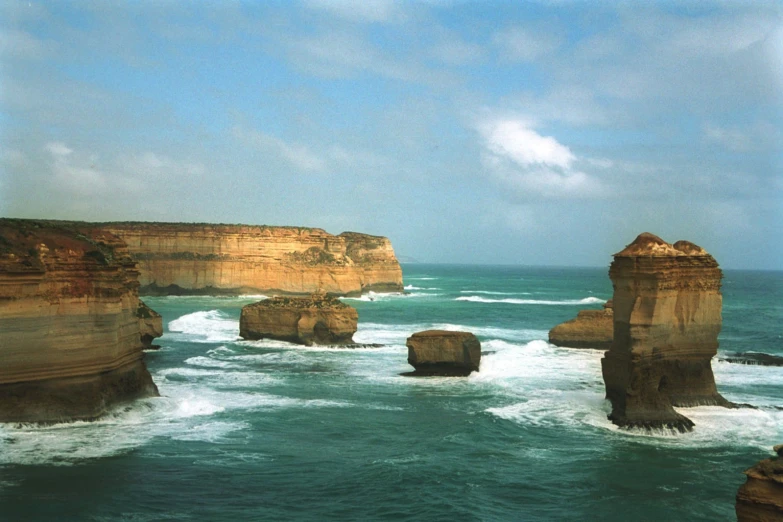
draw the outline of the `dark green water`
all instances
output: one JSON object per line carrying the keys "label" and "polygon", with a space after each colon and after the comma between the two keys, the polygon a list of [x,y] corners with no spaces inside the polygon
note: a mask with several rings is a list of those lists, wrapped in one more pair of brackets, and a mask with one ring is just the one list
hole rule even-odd
{"label": "dark green water", "polygon": [[[745,478],[740,472],[771,453],[771,445],[783,442],[783,369],[713,362],[719,389],[729,400],[754,404],[757,410],[730,410],[708,407],[681,410],[697,424],[686,436],[619,431],[607,421],[598,351],[557,348],[546,343],[548,329],[586,307],[597,308],[612,295],[606,269],[577,269],[404,265],[404,272],[409,294],[347,300],[360,314],[359,342],[386,344],[384,348],[351,350],[298,347],[277,342],[237,340],[240,307],[258,298],[152,297],[145,301],[165,316],[167,334],[160,340],[162,351],[149,353],[146,361],[163,397],[142,401],[101,421],[41,427],[0,425],[0,520],[542,520],[734,520],[734,494]],[[724,285],[724,321],[720,353],[753,350],[782,355],[783,273],[726,271]],[[480,337],[484,353],[480,372],[468,378],[415,379],[398,375],[408,370],[404,341],[412,332],[434,327],[471,330]]]}

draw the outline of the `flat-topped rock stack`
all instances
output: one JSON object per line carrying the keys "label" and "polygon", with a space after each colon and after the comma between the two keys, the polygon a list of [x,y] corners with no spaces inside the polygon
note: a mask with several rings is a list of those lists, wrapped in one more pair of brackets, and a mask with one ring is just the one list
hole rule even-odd
{"label": "flat-topped rock stack", "polygon": [[473,372],[479,370],[481,355],[481,345],[475,335],[469,332],[462,332],[438,330],[429,330],[415,333],[407,339],[406,345],[408,349],[408,362],[416,371],[405,374],[413,376],[466,376]]}
{"label": "flat-topped rock stack", "polygon": [[559,347],[583,348],[607,350],[611,348],[613,337],[613,315],[612,302],[610,299],[601,310],[580,310],[576,318],[560,324],[551,329],[549,333],[549,342]]}
{"label": "flat-topped rock stack", "polygon": [[139,300],[139,305],[136,314],[139,320],[139,324],[142,346],[146,349],[157,349],[160,347],[152,344],[153,339],[163,336],[163,325],[162,316],[154,310],[148,307],[143,301]]}
{"label": "flat-topped rock stack", "polygon": [[772,448],[778,455],[761,461],[744,472],[747,477],[746,482],[740,487],[736,497],[736,503],[735,507],[738,522],[783,522],[783,443]]}
{"label": "flat-topped rock stack", "polygon": [[310,346],[314,344],[321,345],[353,345],[352,335],[357,331],[358,312],[338,299],[323,293],[317,293],[307,297],[273,297],[243,307],[240,319],[240,336],[248,340],[272,339]]}
{"label": "flat-topped rock stack", "polygon": [[125,245],[118,237],[83,223],[79,226],[47,221],[0,219],[0,369],[0,422],[51,422],[94,419],[106,412],[111,406],[136,398],[157,395],[157,390],[145,365],[142,338],[149,341],[160,334],[154,323],[142,334],[142,319],[138,315],[141,306],[138,296],[138,270]]}
{"label": "flat-topped rock stack", "polygon": [[608,398],[612,404],[611,420],[622,427],[669,428],[685,431],[692,428],[693,422],[675,411],[673,406],[717,405],[733,406],[717,392],[710,361],[717,352],[722,317],[721,272],[715,259],[700,247],[686,241],[669,244],[653,234],[643,233],[625,249],[615,255],[609,271],[614,289],[613,301],[614,319],[613,343],[602,360],[602,370]]}

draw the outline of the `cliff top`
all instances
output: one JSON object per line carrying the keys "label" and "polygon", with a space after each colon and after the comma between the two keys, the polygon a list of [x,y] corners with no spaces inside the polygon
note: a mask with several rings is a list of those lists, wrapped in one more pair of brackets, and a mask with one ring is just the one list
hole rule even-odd
{"label": "cliff top", "polygon": [[343,309],[351,307],[336,298],[323,293],[317,293],[307,297],[287,297],[277,296],[248,305],[254,307],[272,309],[286,308],[295,309]]}
{"label": "cliff top", "polygon": [[710,254],[697,245],[688,241],[681,240],[676,242],[672,245],[655,235],[647,232],[638,235],[636,239],[623,250],[613,255],[616,257],[671,257],[694,256],[709,256]]}
{"label": "cliff top", "polygon": [[[0,218],[0,268],[8,269],[12,268],[26,270],[43,270],[43,261],[48,258],[81,256],[83,262],[106,266],[114,264],[116,255],[115,248],[125,246],[124,242],[113,234],[91,227],[87,224],[40,220]],[[121,263],[130,262],[128,255],[124,251],[121,255]]]}

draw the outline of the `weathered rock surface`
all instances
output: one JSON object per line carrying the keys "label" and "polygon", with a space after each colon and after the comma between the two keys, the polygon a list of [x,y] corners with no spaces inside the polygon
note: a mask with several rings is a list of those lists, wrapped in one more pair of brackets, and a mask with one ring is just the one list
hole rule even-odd
{"label": "weathered rock surface", "polygon": [[673,406],[717,405],[733,406],[717,392],[710,360],[716,355],[721,324],[722,297],[720,291],[722,273],[712,256],[691,242],[679,241],[672,245],[649,233],[643,233],[624,250],[614,255],[609,274],[613,284],[614,333],[612,346],[601,361],[608,400],[612,403],[611,421],[623,427],[666,428],[683,431],[692,429],[693,422],[675,411]]}
{"label": "weathered rock surface", "polygon": [[576,318],[560,324],[551,329],[549,333],[549,342],[557,346],[575,348],[584,348],[608,350],[612,346],[613,334],[613,318],[612,301],[609,299],[602,310],[580,310]]}
{"label": "weathered rock surface", "polygon": [[162,316],[152,309],[147,306],[143,301],[139,300],[139,304],[136,314],[139,320],[140,333],[142,346],[146,349],[157,349],[160,347],[152,344],[153,339],[163,336],[163,327]]}
{"label": "weathered rock surface", "polygon": [[0,422],[48,422],[97,418],[114,404],[145,396],[157,395],[157,390],[144,364],[138,308],[138,271],[123,242],[112,234],[86,226],[76,226],[44,221],[0,219],[0,379]]}
{"label": "weathered rock surface", "polygon": [[474,371],[479,371],[481,355],[481,346],[479,340],[471,332],[462,332],[438,330],[429,330],[415,333],[407,339],[406,345],[408,349],[408,362],[416,370],[405,375],[424,376],[465,376]]}
{"label": "weathered rock surface", "polygon": [[738,490],[735,507],[738,522],[783,522],[783,444],[773,447],[778,456],[763,460],[744,472],[747,477],[746,482]]}
{"label": "weathered rock surface", "polygon": [[737,352],[739,353],[732,354],[719,358],[719,360],[731,363],[766,366],[783,366],[783,357],[759,352]]}
{"label": "weathered rock surface", "polygon": [[352,335],[357,331],[358,312],[353,308],[326,294],[313,294],[310,298],[286,297],[275,297],[244,306],[240,318],[240,336],[249,340],[272,339],[307,345],[353,345]]}
{"label": "weathered rock surface", "polygon": [[335,295],[357,295],[371,290],[378,292],[403,291],[402,272],[388,238],[348,232],[335,236],[320,229],[308,228],[235,225],[167,223],[101,223],[103,228],[123,239],[139,265],[142,295],[166,295],[195,294],[214,295],[265,294],[308,295],[319,290]]}

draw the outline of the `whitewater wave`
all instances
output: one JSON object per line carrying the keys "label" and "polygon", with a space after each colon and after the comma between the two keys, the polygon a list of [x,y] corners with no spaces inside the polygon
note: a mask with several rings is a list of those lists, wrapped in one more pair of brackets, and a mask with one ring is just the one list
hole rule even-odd
{"label": "whitewater wave", "polygon": [[461,290],[460,293],[471,294],[496,295],[532,295],[532,292],[509,292],[493,291],[471,290]]}
{"label": "whitewater wave", "polygon": [[597,304],[604,304],[606,300],[594,297],[589,297],[581,299],[563,300],[547,300],[525,299],[511,298],[493,299],[475,295],[465,296],[455,298],[456,301],[464,301],[482,303],[501,303],[527,305],[574,305]]}
{"label": "whitewater wave", "polygon": [[377,301],[386,301],[392,299],[405,299],[421,297],[433,297],[438,296],[441,294],[418,292],[407,292],[403,293],[399,292],[385,293],[376,293],[372,291],[359,297],[341,297],[342,300],[362,301],[366,302]]}
{"label": "whitewater wave", "polygon": [[409,284],[404,287],[404,290],[408,291],[411,290],[418,290],[435,291],[440,290],[440,288],[430,287],[420,287]]}
{"label": "whitewater wave", "polygon": [[189,342],[224,342],[235,341],[239,339],[239,321],[218,310],[211,310],[207,311],[200,311],[184,315],[168,323],[168,331],[179,334]]}

